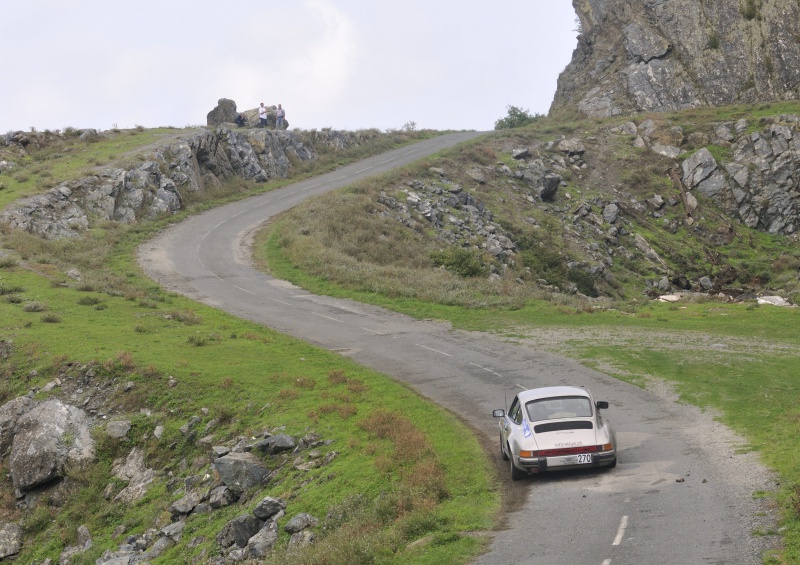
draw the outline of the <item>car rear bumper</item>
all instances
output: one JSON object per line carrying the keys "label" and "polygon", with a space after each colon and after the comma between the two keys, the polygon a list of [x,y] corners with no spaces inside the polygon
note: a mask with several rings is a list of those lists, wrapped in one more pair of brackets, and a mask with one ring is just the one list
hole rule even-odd
{"label": "car rear bumper", "polygon": [[591,463],[577,463],[577,455],[529,458],[518,458],[518,467],[530,473],[538,473],[556,469],[601,467],[612,464],[616,459],[616,454],[615,450],[605,451],[606,452],[593,453]]}

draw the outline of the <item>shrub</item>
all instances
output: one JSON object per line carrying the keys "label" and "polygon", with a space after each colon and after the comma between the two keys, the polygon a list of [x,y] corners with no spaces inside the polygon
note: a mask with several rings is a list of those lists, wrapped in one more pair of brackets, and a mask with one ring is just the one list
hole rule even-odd
{"label": "shrub", "polygon": [[51,313],[46,313],[48,314],[43,314],[41,318],[43,322],[48,323],[59,323],[61,322],[61,318],[57,314]]}
{"label": "shrub", "polygon": [[38,301],[32,301],[27,303],[23,307],[23,311],[28,312],[43,312],[47,310],[47,306],[43,303]]}
{"label": "shrub", "polygon": [[534,123],[543,117],[541,114],[530,114],[528,110],[519,108],[512,105],[507,105],[507,116],[496,121],[494,129],[496,130],[518,128]]}
{"label": "shrub", "polygon": [[743,17],[747,20],[752,20],[756,18],[758,14],[758,10],[756,5],[755,0],[745,0],[744,6],[740,7],[740,11]]}
{"label": "shrub", "polygon": [[196,325],[201,323],[202,319],[199,315],[194,312],[190,311],[174,311],[169,314],[171,318],[181,322],[187,325]]}
{"label": "shrub", "polygon": [[595,298],[599,296],[599,293],[595,285],[594,278],[588,273],[580,269],[570,269],[568,276],[568,280],[576,285],[578,291],[587,296]]}
{"label": "shrub", "polygon": [[7,287],[0,284],[0,296],[25,292],[25,288],[17,286],[11,287]]}
{"label": "shrub", "polygon": [[470,249],[462,248],[448,248],[448,249],[431,253],[431,258],[436,265],[465,278],[479,276],[485,273],[486,269],[478,252]]}

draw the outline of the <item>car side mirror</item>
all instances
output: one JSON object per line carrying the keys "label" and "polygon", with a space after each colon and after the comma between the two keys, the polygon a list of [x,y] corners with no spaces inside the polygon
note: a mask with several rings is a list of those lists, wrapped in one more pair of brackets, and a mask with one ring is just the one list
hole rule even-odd
{"label": "car side mirror", "polygon": [[596,401],[596,408],[599,409],[608,409],[609,405],[610,404],[606,401]]}
{"label": "car side mirror", "polygon": [[496,409],[492,411],[492,416],[496,418],[501,418],[505,417],[505,410],[503,409]]}

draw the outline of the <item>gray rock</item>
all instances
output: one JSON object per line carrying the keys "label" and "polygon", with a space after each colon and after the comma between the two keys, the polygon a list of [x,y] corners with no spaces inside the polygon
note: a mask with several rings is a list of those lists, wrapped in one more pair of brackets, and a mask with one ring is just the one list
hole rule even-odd
{"label": "gray rock", "polygon": [[169,512],[174,516],[184,516],[190,514],[203,500],[203,495],[195,491],[193,491],[186,494],[181,498],[170,505]]}
{"label": "gray rock", "polygon": [[262,520],[268,520],[286,508],[286,502],[282,499],[270,497],[266,497],[261,500],[253,510],[253,514],[258,518]]}
{"label": "gray rock", "polygon": [[0,527],[0,560],[18,554],[22,546],[23,532],[21,527],[15,523],[3,523]]}
{"label": "gray rock", "polygon": [[286,434],[278,434],[264,439],[257,444],[257,446],[260,450],[271,454],[275,454],[295,449],[297,445],[294,438]]}
{"label": "gray rock", "polygon": [[258,558],[263,557],[271,551],[278,539],[278,533],[277,529],[274,525],[274,523],[270,523],[255,534],[248,540],[246,548],[247,555],[252,558]]}
{"label": "gray rock", "polygon": [[300,513],[293,517],[284,527],[284,531],[290,534],[293,534],[301,531],[307,528],[316,526],[320,520],[309,514],[305,513]]}
{"label": "gray rock", "polygon": [[157,540],[149,550],[145,553],[144,557],[147,559],[154,559],[162,555],[166,551],[176,545],[176,541],[166,535]]}
{"label": "gray rock", "polygon": [[185,528],[185,522],[181,520],[181,521],[174,522],[162,528],[160,532],[162,536],[168,537],[176,542],[180,541],[183,531]]}
{"label": "gray rock", "polygon": [[315,533],[308,531],[301,531],[291,535],[288,546],[293,549],[304,547],[313,543],[315,539]]}
{"label": "gray rock", "polygon": [[558,150],[566,153],[572,155],[580,156],[584,154],[586,150],[584,145],[580,139],[576,138],[566,139],[559,142],[557,146]]}
{"label": "gray rock", "polygon": [[549,173],[544,176],[542,188],[539,194],[540,198],[545,201],[550,201],[554,199],[558,189],[563,181],[563,177],[561,175],[553,173]]}
{"label": "gray rock", "polygon": [[221,547],[226,548],[235,545],[240,548],[246,547],[250,539],[261,530],[263,524],[259,519],[252,515],[243,515],[235,518],[226,524],[217,536],[217,542]]}
{"label": "gray rock", "polygon": [[602,214],[604,221],[610,224],[614,224],[617,220],[619,216],[619,208],[615,203],[610,203],[603,208]]}
{"label": "gray rock", "polygon": [[231,490],[238,494],[252,487],[260,485],[266,480],[269,475],[269,469],[254,455],[250,453],[232,453],[214,460],[213,465],[217,472],[218,472],[223,483],[228,486]]}
{"label": "gray rock", "polygon": [[91,436],[89,420],[84,412],[78,408],[63,404],[60,400],[55,399],[44,402],[33,408],[19,418],[15,435],[13,439],[9,464],[13,484],[15,488],[24,491],[62,477],[67,464],[83,465],[94,459],[94,442]]}
{"label": "gray rock", "polygon": [[4,404],[0,409],[0,456],[4,456],[11,447],[17,423],[21,417],[35,406],[35,402],[27,396],[23,396],[14,399]]}
{"label": "gray rock", "polygon": [[144,452],[139,448],[133,448],[124,460],[119,459],[114,462],[112,469],[113,476],[119,479],[127,481],[129,484],[118,493],[114,500],[117,502],[129,503],[143,498],[147,491],[148,486],[152,483],[156,475],[155,470],[147,468],[144,463]]}
{"label": "gray rock", "polygon": [[224,123],[235,123],[237,115],[238,115],[236,102],[232,100],[224,98],[220,98],[218,102],[217,106],[207,114],[207,126],[218,126]]}
{"label": "gray rock", "polygon": [[700,278],[698,282],[701,287],[703,290],[708,291],[712,290],[714,286],[713,281],[708,276],[704,276]]}
{"label": "gray rock", "polygon": [[208,503],[212,509],[216,509],[230,505],[237,501],[239,497],[235,492],[226,486],[222,485],[213,489],[210,494]]}
{"label": "gray rock", "polygon": [[131,422],[126,420],[121,420],[117,421],[112,421],[107,424],[106,429],[106,433],[111,437],[115,439],[121,439],[126,437],[131,428]]}

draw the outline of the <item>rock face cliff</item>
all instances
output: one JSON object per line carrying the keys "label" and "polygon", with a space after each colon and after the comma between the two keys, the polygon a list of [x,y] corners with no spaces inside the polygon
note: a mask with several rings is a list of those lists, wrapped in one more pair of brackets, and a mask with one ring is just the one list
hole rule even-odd
{"label": "rock face cliff", "polygon": [[586,116],[606,117],[644,112],[681,110],[700,106],[782,100],[800,98],[800,3],[793,0],[572,0],[581,24],[581,33],[571,61],[559,78],[551,113],[577,110]]}

